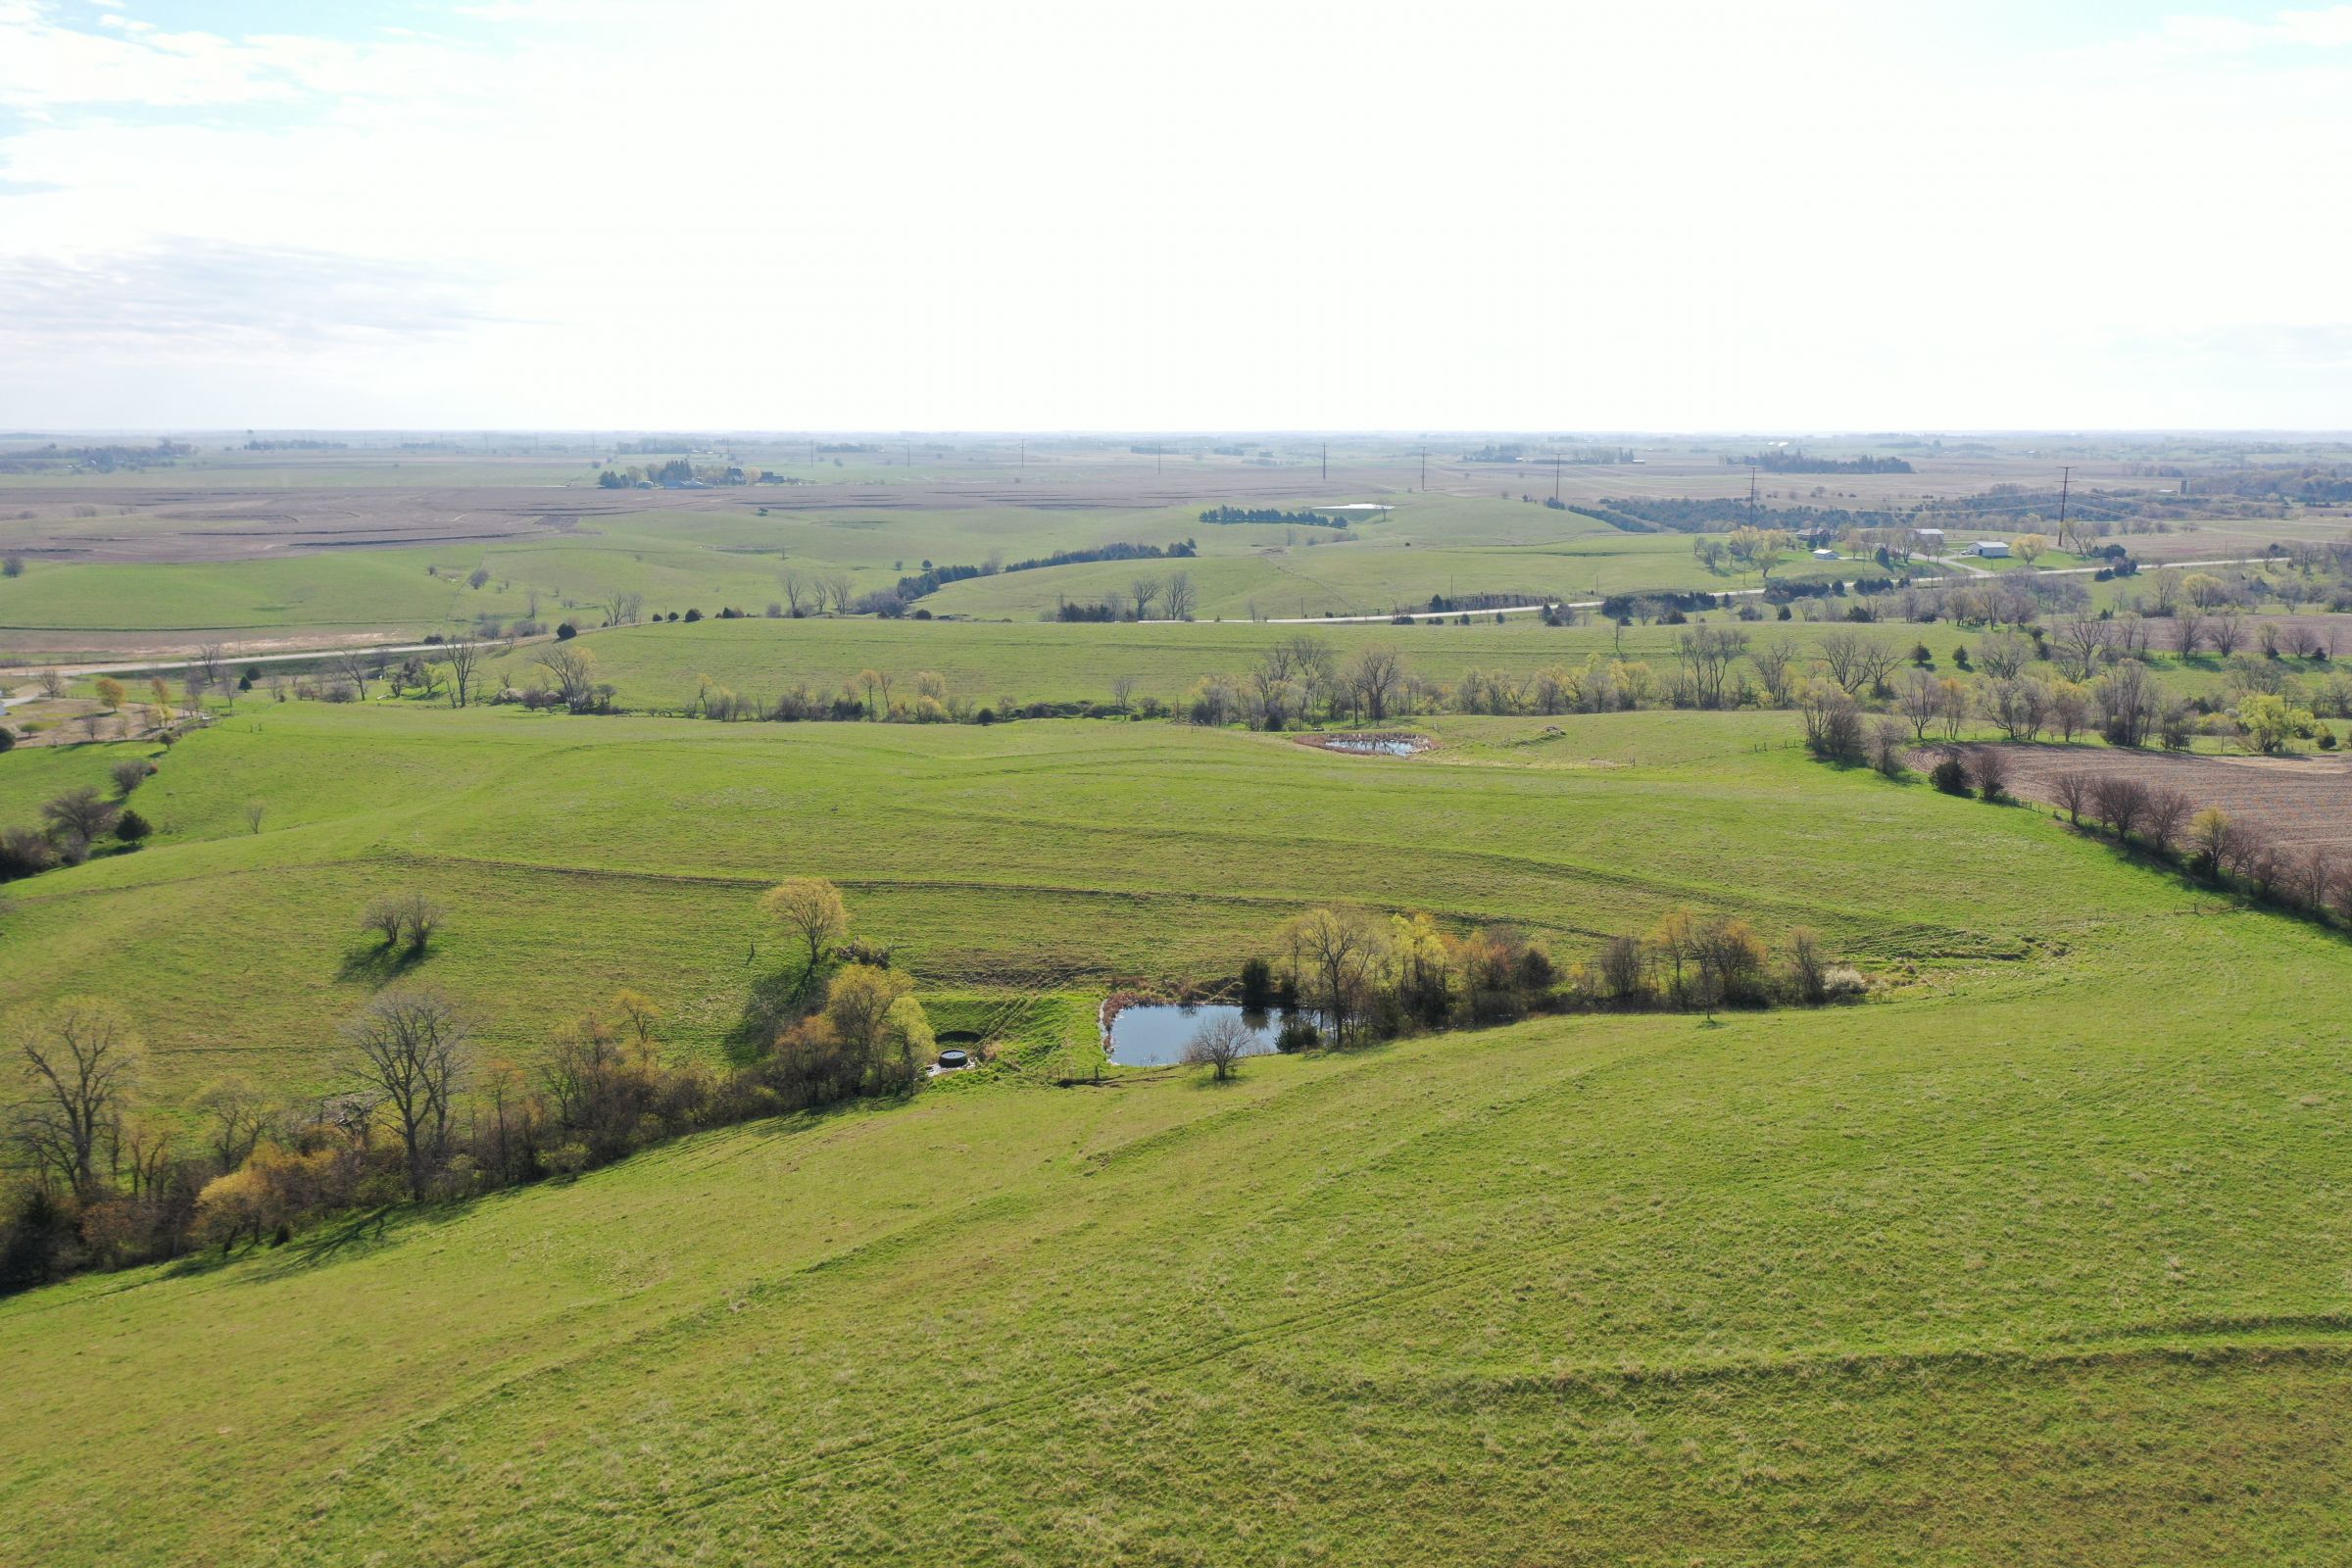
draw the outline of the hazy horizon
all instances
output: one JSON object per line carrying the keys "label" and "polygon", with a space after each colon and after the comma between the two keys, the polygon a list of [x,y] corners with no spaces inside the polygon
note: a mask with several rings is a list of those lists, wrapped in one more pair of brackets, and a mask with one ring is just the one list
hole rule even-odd
{"label": "hazy horizon", "polygon": [[271,0],[0,0],[0,426],[18,430],[756,430],[992,432],[2329,432],[2352,416],[2352,311],[2339,282],[2352,218],[2312,181],[2352,159],[2352,5],[1470,5],[1436,19],[1416,8],[1200,7],[1148,17],[1079,6],[820,13],[710,3],[398,0],[326,9]]}

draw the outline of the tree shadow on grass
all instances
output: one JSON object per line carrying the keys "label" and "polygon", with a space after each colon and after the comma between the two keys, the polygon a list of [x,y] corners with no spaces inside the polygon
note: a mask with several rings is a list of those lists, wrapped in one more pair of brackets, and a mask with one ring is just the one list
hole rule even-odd
{"label": "tree shadow on grass", "polygon": [[380,987],[408,973],[423,961],[429,950],[407,944],[389,945],[369,943],[347,951],[337,969],[337,979]]}
{"label": "tree shadow on grass", "polygon": [[822,990],[812,981],[804,987],[801,967],[784,965],[753,980],[736,1022],[722,1038],[722,1049],[729,1063],[742,1067],[768,1054],[779,1033],[804,1014]]}

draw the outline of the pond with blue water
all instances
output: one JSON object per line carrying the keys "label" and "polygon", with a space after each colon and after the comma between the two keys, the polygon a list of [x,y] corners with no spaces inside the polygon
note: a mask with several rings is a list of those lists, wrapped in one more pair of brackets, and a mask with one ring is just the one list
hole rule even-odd
{"label": "pond with blue water", "polygon": [[1106,1047],[1111,1061],[1125,1065],[1162,1065],[1182,1062],[1188,1044],[1204,1025],[1221,1018],[1235,1017],[1251,1031],[1251,1043],[1247,1054],[1270,1054],[1278,1049],[1276,1041],[1286,1015],[1221,1004],[1191,1005],[1150,1004],[1122,1007],[1113,1018]]}

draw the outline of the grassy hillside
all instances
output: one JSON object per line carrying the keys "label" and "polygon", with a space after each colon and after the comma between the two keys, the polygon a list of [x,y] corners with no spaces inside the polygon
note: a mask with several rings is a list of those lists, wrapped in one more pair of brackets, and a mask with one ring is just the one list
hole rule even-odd
{"label": "grassy hillside", "polygon": [[[2135,908],[2194,922],[2218,983],[2171,990],[2179,949],[2102,922],[2057,970],[1830,1014],[1546,1022],[1322,1059],[1254,1061],[1225,1090],[1178,1073],[1127,1076],[1108,1089],[972,1091],[703,1137],[585,1178],[448,1210],[352,1223],[276,1251],[80,1282],[0,1304],[14,1419],[0,1426],[0,1503],[23,1560],[60,1563],[782,1561],[1669,1563],[2325,1563],[2352,1547],[2337,1482],[2352,1454],[2344,1342],[2346,1048],[2288,975],[2341,974],[2334,945],[2267,919],[2200,910],[2171,893]],[[2159,1031],[2137,1026],[2153,985],[2179,999]]]}
{"label": "grassy hillside", "polygon": [[[1770,931],[1804,922],[1868,957],[1935,968],[2043,962],[2086,917],[2156,896],[2144,877],[2079,849],[2065,863],[2073,894],[2053,904],[2044,869],[2068,849],[2036,818],[1822,769],[1801,760],[1790,714],[1636,714],[1435,722],[1441,749],[1411,760],[1336,756],[1272,736],[1148,723],[1028,722],[1008,726],[761,725],[253,703],[172,751],[136,802],[159,831],[146,848],[17,884],[0,938],[0,1004],[96,988],[121,997],[155,1046],[160,1084],[185,1086],[235,1060],[288,1085],[318,1084],[334,1024],[396,972],[435,982],[476,1005],[497,1049],[523,1053],[581,1003],[582,975],[655,995],[681,1045],[716,1054],[735,1042],[748,990],[783,959],[757,914],[758,893],[787,874],[825,874],[848,888],[858,923],[933,984],[1056,991],[1120,976],[1226,978],[1259,937],[1300,906],[1337,898],[1426,909],[1458,921],[1513,920],[1579,946],[1683,904],[1743,912]],[[426,891],[451,909],[450,928],[419,966],[387,971],[357,918],[377,893]],[[64,783],[98,777],[121,747],[12,756],[0,769],[0,822],[25,821]],[[261,832],[248,831],[247,803],[266,807]],[[1973,846],[1955,865],[1951,835]]]}

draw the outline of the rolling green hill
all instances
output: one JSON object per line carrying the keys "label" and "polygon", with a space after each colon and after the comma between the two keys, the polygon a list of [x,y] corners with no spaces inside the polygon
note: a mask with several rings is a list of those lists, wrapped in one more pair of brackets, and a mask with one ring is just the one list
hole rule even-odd
{"label": "rolling green hill", "polygon": [[496,1563],[735,1560],[1250,1563],[2331,1562],[2347,1550],[2344,1292],[2345,1046],[2264,953],[2340,972],[2340,957],[2276,921],[2189,910],[2225,982],[2183,989],[2160,1031],[2139,1027],[2160,944],[2119,963],[2112,930],[2059,975],[1815,1015],[1552,1021],[1321,1058],[1256,1060],[1223,1090],[1181,1073],[1127,1075],[1106,1089],[935,1091],[911,1104],[749,1127],[669,1146],[571,1184],[337,1227],[276,1251],[77,1282],[0,1304],[13,1419],[0,1427],[0,1504],[24,1561]]}
{"label": "rolling green hill", "polygon": [[[1055,991],[1126,977],[1227,979],[1259,937],[1300,907],[1337,898],[1534,928],[1579,949],[1685,904],[1744,913],[1769,931],[1808,923],[1858,955],[1932,969],[2037,970],[2116,907],[2155,898],[2145,876],[2060,841],[2037,819],[1815,767],[1793,749],[1793,715],[1636,713],[1545,719],[1445,719],[1426,726],[1445,745],[1413,760],[1342,757],[1272,736],[1156,723],[1044,721],[1002,726],[776,725],[252,701],[168,754],[135,802],[159,830],[147,847],[16,884],[0,939],[6,1004],[99,988],[120,997],[155,1047],[160,1088],[248,1061],[286,1085],[318,1085],[336,1023],[388,979],[358,917],[375,895],[421,890],[451,909],[449,928],[415,971],[476,1005],[494,1046],[520,1054],[579,1006],[582,974],[653,994],[683,1047],[717,1054],[735,1037],[748,989],[781,957],[760,953],[759,892],[786,875],[823,874],[845,885],[859,924],[932,984]],[[102,772],[122,748],[101,745],[11,757],[0,770],[0,823],[31,821],[40,799]],[[2053,855],[2070,869],[2065,899],[2041,885]]]}

